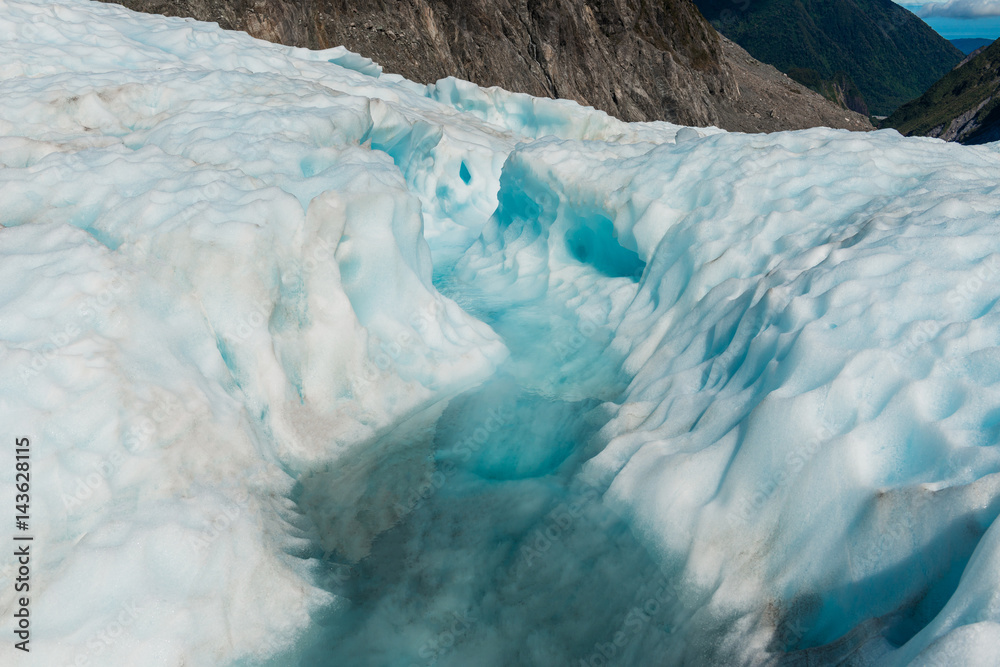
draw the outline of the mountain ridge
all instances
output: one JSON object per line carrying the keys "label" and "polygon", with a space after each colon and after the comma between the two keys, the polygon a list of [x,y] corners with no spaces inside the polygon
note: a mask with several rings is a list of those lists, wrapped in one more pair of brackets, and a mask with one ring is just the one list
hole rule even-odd
{"label": "mountain ridge", "polygon": [[855,83],[872,114],[885,115],[917,96],[962,60],[962,53],[911,12],[889,0],[756,0],[739,5],[730,0],[696,0],[697,6],[718,31],[740,44],[754,57],[787,73],[793,68],[813,69],[821,81],[832,81],[839,76],[846,76]]}
{"label": "mountain ridge", "polygon": [[928,136],[966,144],[979,144],[1000,140],[1000,39],[970,57],[927,90],[924,95],[899,109],[882,123],[882,127],[891,127],[908,136]]}
{"label": "mountain ridge", "polygon": [[846,112],[773,69],[755,62],[743,49],[715,32],[690,0],[572,0],[490,1],[426,0],[371,0],[351,4],[343,0],[118,0],[132,10],[212,21],[227,29],[240,30],[269,41],[316,49],[342,45],[378,62],[387,70],[415,81],[430,82],[449,76],[532,95],[568,98],[602,110],[627,121],[663,120],[694,126],[716,125],[728,130],[753,132],[798,129],[820,125],[857,130],[872,129],[867,117]]}

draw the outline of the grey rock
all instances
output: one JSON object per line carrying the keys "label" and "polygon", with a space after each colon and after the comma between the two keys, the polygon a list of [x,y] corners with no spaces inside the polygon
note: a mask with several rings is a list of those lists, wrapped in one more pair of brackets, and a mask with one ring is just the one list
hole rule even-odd
{"label": "grey rock", "polygon": [[[717,34],[689,0],[119,0],[120,4],[135,10],[218,22],[222,28],[245,31],[260,39],[316,49],[344,46],[379,63],[386,70],[423,83],[451,76],[532,95],[569,98],[629,121],[665,120],[691,126],[715,125],[729,130],[751,132],[796,129],[821,125],[858,130],[872,129],[867,117],[849,113],[749,56],[743,49]],[[364,30],[351,30],[352,21],[363,21]],[[404,33],[412,39],[395,39]]]}

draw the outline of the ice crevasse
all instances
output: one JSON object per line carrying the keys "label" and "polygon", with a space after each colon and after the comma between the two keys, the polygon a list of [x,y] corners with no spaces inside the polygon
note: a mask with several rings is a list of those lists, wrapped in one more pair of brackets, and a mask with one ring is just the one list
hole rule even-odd
{"label": "ice crevasse", "polygon": [[[310,51],[269,44],[204,23],[145,15],[82,0],[4,1],[0,8],[0,413],[6,443],[31,439],[31,665],[554,665],[713,664],[996,665],[1000,659],[1000,151],[881,132],[861,134],[823,129],[763,135],[620,122],[595,110],[445,79],[429,86],[407,81],[344,49]],[[0,555],[0,612],[8,625],[16,606],[16,559]],[[13,475],[0,478],[0,498],[15,498]]]}

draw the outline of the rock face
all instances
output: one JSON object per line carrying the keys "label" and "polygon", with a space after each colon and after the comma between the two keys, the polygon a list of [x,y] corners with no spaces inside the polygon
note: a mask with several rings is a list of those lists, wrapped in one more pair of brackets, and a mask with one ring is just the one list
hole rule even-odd
{"label": "rock face", "polygon": [[958,49],[911,12],[890,0],[694,0],[696,4],[718,30],[744,47],[756,58],[794,76],[792,70],[812,70],[822,82],[835,82],[837,78],[846,78],[856,85],[871,113],[885,115],[920,95],[938,79],[959,63],[963,56]]}
{"label": "rock face", "polygon": [[451,76],[533,95],[568,98],[601,109],[626,121],[664,120],[695,126],[715,125],[733,131],[769,131],[824,126],[861,130],[872,129],[866,117],[843,110],[770,67],[759,64],[741,48],[716,33],[690,0],[122,0],[118,3],[135,10],[218,22],[223,28],[243,30],[260,39],[311,48],[342,46],[376,60],[385,70],[424,83]]}
{"label": "rock face", "polygon": [[978,144],[1000,140],[1000,39],[974,53],[930,88],[923,96],[902,107],[883,122],[883,126],[895,128],[903,134],[929,136],[967,144]]}

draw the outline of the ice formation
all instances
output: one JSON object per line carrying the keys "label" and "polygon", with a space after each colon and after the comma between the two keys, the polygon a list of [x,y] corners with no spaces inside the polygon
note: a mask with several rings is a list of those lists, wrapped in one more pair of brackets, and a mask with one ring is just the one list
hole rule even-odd
{"label": "ice formation", "polygon": [[[188,20],[146,16],[84,0],[3,1],[0,7],[0,414],[7,442],[29,435],[32,444],[32,665],[551,665],[724,664],[995,665],[1000,659],[1000,151],[878,132],[862,135],[825,129],[751,136],[659,124],[627,125],[594,110],[446,79],[430,86],[408,82],[343,49],[315,52],[278,46]],[[15,562],[6,551],[0,562],[0,611],[11,620]],[[14,499],[13,479],[4,476],[0,498]]]}

